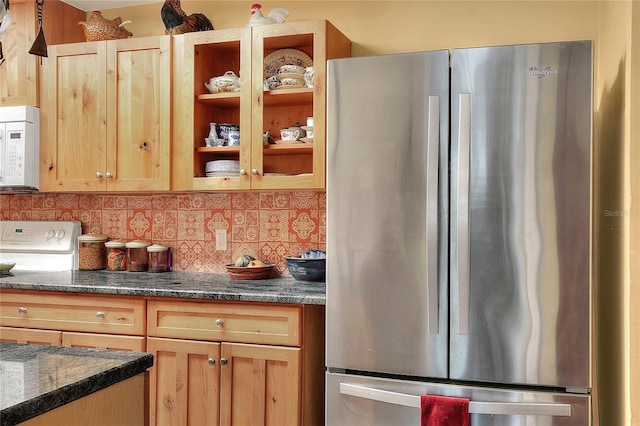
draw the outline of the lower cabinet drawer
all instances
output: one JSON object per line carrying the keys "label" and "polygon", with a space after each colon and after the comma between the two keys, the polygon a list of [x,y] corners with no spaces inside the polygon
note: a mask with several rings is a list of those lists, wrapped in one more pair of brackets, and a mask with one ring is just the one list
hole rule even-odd
{"label": "lower cabinet drawer", "polygon": [[296,306],[285,306],[272,304],[209,302],[149,301],[147,306],[148,316],[147,332],[149,336],[214,341],[220,341],[297,346],[301,344],[302,307]]}
{"label": "lower cabinet drawer", "polygon": [[3,291],[0,297],[0,326],[69,331],[94,332],[116,334],[143,335],[145,331],[146,301],[142,299],[124,299],[105,297],[70,295],[8,292]]}

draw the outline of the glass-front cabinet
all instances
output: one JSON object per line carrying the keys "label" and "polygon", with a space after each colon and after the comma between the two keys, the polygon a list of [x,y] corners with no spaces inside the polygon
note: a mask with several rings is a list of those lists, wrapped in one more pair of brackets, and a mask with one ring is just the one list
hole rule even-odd
{"label": "glass-front cabinet", "polygon": [[[326,152],[325,129],[326,96],[325,85],[327,59],[350,56],[351,42],[329,22],[321,20],[192,33],[176,36],[174,42],[177,59],[174,63],[175,88],[174,109],[173,190],[225,190],[324,189]],[[285,135],[281,134],[282,129],[290,129]]]}

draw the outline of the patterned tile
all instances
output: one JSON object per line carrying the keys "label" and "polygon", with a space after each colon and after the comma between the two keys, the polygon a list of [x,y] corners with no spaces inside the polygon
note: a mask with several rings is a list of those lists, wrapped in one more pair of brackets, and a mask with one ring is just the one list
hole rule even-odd
{"label": "patterned tile", "polygon": [[[234,261],[241,254],[251,254],[267,262],[274,263],[279,274],[289,275],[283,256],[296,254],[312,248],[324,249],[326,238],[326,194],[321,192],[297,191],[293,192],[227,193],[206,193],[137,195],[40,193],[36,194],[0,196],[0,218],[7,220],[76,220],[82,221],[83,231],[101,233],[113,238],[132,240],[141,238],[173,247],[173,264],[175,270],[226,273],[225,265]],[[225,229],[227,233],[227,250],[216,250],[215,229]]]}

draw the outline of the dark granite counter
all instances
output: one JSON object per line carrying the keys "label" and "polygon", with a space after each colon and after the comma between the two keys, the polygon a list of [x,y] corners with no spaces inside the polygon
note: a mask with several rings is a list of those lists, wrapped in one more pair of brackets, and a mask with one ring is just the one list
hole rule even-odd
{"label": "dark granite counter", "polygon": [[153,365],[152,354],[105,350],[36,345],[26,345],[0,342],[0,426],[7,426],[19,423],[136,375],[145,371]]}
{"label": "dark granite counter", "polygon": [[183,272],[149,273],[99,271],[74,271],[56,272],[14,271],[13,276],[0,278],[0,288],[9,289],[73,292],[92,294],[107,294],[158,297],[173,297],[195,299],[287,303],[292,304],[325,304],[325,282],[300,282],[291,277],[283,277],[261,280],[235,280],[224,274]]}

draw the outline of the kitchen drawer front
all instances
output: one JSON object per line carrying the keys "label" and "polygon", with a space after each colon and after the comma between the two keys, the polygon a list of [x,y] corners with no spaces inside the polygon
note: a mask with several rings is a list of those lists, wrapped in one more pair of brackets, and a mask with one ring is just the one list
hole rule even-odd
{"label": "kitchen drawer front", "polygon": [[148,314],[147,332],[149,336],[214,341],[220,341],[297,346],[301,345],[301,334],[302,308],[297,306],[268,305],[260,304],[223,303],[215,302],[211,303],[168,301],[148,301]]}
{"label": "kitchen drawer front", "polygon": [[96,332],[113,334],[144,335],[145,329],[145,301],[141,299],[126,299],[103,297],[51,294],[8,292],[3,291],[0,298],[0,325],[4,326],[67,331]]}

